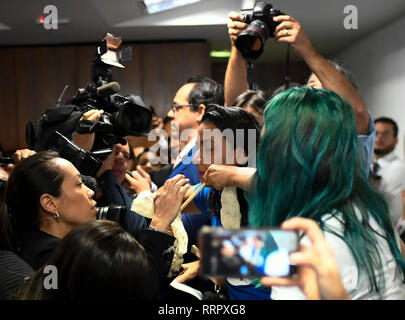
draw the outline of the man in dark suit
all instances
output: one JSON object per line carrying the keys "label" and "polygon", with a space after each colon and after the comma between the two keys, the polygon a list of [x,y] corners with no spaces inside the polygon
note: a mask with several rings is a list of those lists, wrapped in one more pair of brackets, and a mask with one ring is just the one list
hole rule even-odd
{"label": "man in dark suit", "polygon": [[128,164],[130,158],[129,151],[129,144],[123,145],[118,143],[114,145],[112,153],[108,156],[97,174],[97,185],[98,189],[96,194],[98,206],[121,205],[126,207],[126,212],[122,221],[123,226],[128,232],[133,233],[137,230],[147,227],[147,222],[144,217],[130,210],[132,203],[133,197],[128,194],[122,184],[125,179],[125,175],[127,174]]}

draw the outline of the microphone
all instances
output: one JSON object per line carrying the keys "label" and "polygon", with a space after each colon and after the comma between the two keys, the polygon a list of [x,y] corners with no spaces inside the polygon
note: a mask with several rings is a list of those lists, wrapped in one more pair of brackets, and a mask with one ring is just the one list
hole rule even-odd
{"label": "microphone", "polygon": [[101,86],[97,88],[97,94],[103,97],[112,95],[113,94],[118,93],[120,90],[120,85],[116,82],[114,81]]}

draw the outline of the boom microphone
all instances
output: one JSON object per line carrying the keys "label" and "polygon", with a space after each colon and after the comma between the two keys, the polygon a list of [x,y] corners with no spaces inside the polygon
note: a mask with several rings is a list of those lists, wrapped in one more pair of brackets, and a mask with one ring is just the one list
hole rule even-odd
{"label": "boom microphone", "polygon": [[117,82],[113,81],[115,82],[110,82],[97,88],[97,94],[103,97],[112,95],[118,93],[120,90],[120,86]]}

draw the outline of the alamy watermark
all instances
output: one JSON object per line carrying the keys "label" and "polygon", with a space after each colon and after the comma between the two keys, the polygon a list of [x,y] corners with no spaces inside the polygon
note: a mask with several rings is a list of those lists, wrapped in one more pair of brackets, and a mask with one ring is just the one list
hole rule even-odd
{"label": "alamy watermark", "polygon": [[47,15],[43,18],[43,22],[42,23],[45,29],[48,30],[57,30],[58,28],[58,10],[56,6],[54,5],[48,5],[44,7],[44,9],[43,13]]}
{"label": "alamy watermark", "polygon": [[343,25],[346,30],[357,30],[358,28],[358,8],[354,5],[346,5],[343,10],[343,13],[346,14],[346,15],[343,21]]}
{"label": "alamy watermark", "polygon": [[[257,137],[257,133],[256,129],[238,129],[234,130],[228,129],[221,131],[218,129],[204,129],[200,131],[195,129],[185,129],[180,132],[178,123],[172,120],[170,135],[170,144],[168,143],[169,139],[168,133],[162,129],[155,129],[150,132],[148,136],[148,141],[153,142],[157,141],[148,151],[152,153],[151,162],[153,165],[162,164],[169,164],[169,151],[173,163],[178,159],[186,165],[192,162],[195,164],[214,164],[245,165],[252,167],[256,167]],[[189,143],[189,148],[183,147]]]}

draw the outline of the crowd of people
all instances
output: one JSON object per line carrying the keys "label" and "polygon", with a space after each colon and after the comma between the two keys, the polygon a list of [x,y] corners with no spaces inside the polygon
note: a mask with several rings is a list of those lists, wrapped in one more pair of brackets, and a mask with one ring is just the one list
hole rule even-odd
{"label": "crowd of people", "polygon": [[[398,129],[394,120],[387,118],[373,119],[357,90],[357,85],[351,73],[325,58],[314,48],[299,22],[289,15],[276,16],[275,41],[290,44],[312,71],[307,83],[268,94],[260,90],[248,90],[246,62],[235,45],[236,38],[247,26],[240,13],[230,12],[228,25],[231,51],[223,86],[208,77],[191,76],[175,93],[172,106],[163,120],[153,113],[152,128],[164,133],[156,148],[149,145],[138,145],[130,136],[121,143],[115,143],[94,178],[85,176],[69,161],[53,151],[18,150],[13,154],[14,162],[0,168],[2,202],[0,217],[0,299],[160,299],[190,300],[192,296],[177,289],[173,282],[186,284],[204,293],[203,298],[235,300],[320,299],[405,299],[405,249],[401,238],[405,192],[405,165],[393,153],[397,141]],[[299,250],[290,254],[290,264],[298,267],[295,277],[208,277],[201,272],[201,255],[205,254],[197,235],[206,226],[230,229],[273,227],[300,233]],[[73,142],[84,150],[92,151],[95,135],[75,132]],[[113,221],[99,218],[100,208],[120,206],[120,216]],[[57,269],[57,288],[46,287],[48,265]],[[92,110],[83,114],[81,120],[98,121],[104,111]]]}

